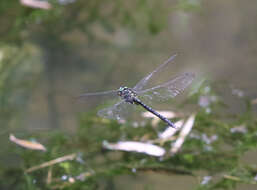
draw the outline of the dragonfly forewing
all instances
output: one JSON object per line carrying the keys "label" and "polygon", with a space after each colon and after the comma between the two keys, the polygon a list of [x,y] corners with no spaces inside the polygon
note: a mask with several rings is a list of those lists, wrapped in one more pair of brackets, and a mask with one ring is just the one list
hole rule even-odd
{"label": "dragonfly forewing", "polygon": [[193,73],[184,73],[174,78],[163,84],[144,90],[136,92],[141,97],[149,102],[150,101],[161,101],[166,100],[170,98],[172,98],[176,96],[180,93],[191,84],[195,76]]}
{"label": "dragonfly forewing", "polygon": [[143,89],[143,88],[152,77],[154,75],[157,73],[163,68],[176,57],[177,54],[176,54],[172,56],[162,64],[159,66],[153,71],[141,80],[134,86],[133,90],[138,91]]}

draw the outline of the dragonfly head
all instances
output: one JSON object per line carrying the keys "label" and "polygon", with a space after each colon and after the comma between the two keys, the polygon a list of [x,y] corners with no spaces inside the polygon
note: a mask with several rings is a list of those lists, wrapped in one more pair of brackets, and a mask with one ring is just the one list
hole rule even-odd
{"label": "dragonfly head", "polygon": [[134,102],[134,98],[136,97],[136,93],[130,88],[126,87],[120,87],[118,91],[118,95],[123,98],[126,102],[133,104]]}
{"label": "dragonfly head", "polygon": [[118,91],[118,95],[121,96],[123,95],[126,90],[128,90],[128,87],[124,86],[126,87],[120,87]]}

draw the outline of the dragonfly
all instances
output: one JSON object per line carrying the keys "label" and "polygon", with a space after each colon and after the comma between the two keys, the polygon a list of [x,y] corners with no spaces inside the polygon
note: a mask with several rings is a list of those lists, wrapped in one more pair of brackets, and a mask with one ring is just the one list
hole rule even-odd
{"label": "dragonfly", "polygon": [[128,111],[131,106],[135,107],[136,106],[140,106],[146,110],[150,112],[159,118],[164,122],[175,129],[176,127],[173,122],[168,119],[146,104],[141,100],[146,100],[151,102],[154,101],[161,101],[169,99],[174,97],[181,93],[182,91],[190,85],[195,77],[195,73],[187,72],[179,75],[163,83],[150,88],[145,89],[146,85],[153,76],[156,75],[168,65],[168,63],[172,62],[176,56],[176,54],[168,59],[154,70],[142,79],[132,88],[126,86],[122,86],[118,89],[107,91],[102,92],[86,93],[79,95],[78,98],[86,98],[90,97],[103,96],[120,97],[118,102],[109,107],[102,109],[98,111],[98,116],[110,119],[120,120],[125,118]]}

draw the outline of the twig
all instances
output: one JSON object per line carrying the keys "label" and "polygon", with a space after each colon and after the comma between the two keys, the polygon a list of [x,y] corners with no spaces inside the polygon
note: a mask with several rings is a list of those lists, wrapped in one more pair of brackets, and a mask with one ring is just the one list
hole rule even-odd
{"label": "twig", "polygon": [[161,167],[139,167],[137,168],[133,168],[131,169],[136,169],[137,171],[148,172],[148,171],[153,172],[159,173],[174,174],[185,175],[189,175],[193,176],[194,174],[190,171],[188,171],[180,169],[173,168]]}
{"label": "twig", "polygon": [[61,157],[58,158],[44,163],[30,168],[25,171],[27,173],[40,169],[51,166],[52,165],[62,162],[66,161],[67,160],[72,160],[76,158],[77,154],[75,153]]}
{"label": "twig", "polygon": [[235,181],[241,181],[241,179],[239,177],[227,175],[222,176],[226,179],[229,179]]}
{"label": "twig", "polygon": [[52,180],[52,167],[50,167],[48,171],[47,176],[46,182],[48,185],[51,184]]}
{"label": "twig", "polygon": [[248,181],[247,179],[247,181],[235,176],[228,175],[224,175],[223,178],[235,181],[240,182],[246,182],[252,184],[257,184],[257,182],[255,181]]}

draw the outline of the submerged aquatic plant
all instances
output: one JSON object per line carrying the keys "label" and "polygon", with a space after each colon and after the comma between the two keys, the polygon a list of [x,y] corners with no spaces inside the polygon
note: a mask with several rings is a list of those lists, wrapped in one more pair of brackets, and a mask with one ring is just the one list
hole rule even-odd
{"label": "submerged aquatic plant", "polygon": [[[257,184],[256,179],[257,169],[255,165],[242,162],[242,157],[246,151],[256,149],[257,144],[256,139],[257,133],[256,129],[257,121],[252,112],[250,111],[240,115],[226,115],[231,120],[224,119],[224,115],[221,114],[224,107],[212,103],[213,112],[207,113],[200,105],[196,114],[189,117],[186,115],[175,116],[181,126],[179,129],[164,127],[162,122],[157,122],[153,126],[150,121],[143,126],[132,127],[135,122],[121,124],[116,122],[96,117],[94,112],[81,115],[80,120],[80,127],[77,134],[73,136],[66,134],[52,134],[48,141],[46,153],[30,152],[23,150],[20,153],[24,160],[25,169],[17,169],[26,173],[25,178],[20,179],[26,181],[26,188],[31,186],[31,189],[41,188],[58,189],[79,189],[83,188],[94,189],[98,188],[102,180],[107,181],[113,180],[115,176],[119,176],[125,174],[137,175],[139,173],[152,172],[177,175],[186,175],[201,179],[195,189],[233,189],[238,183]],[[201,93],[197,93],[188,98],[187,103],[193,104],[201,95]],[[200,170],[204,172],[203,176],[197,172]],[[238,126],[243,126],[243,133],[241,130]],[[160,154],[155,154],[159,151]]]}

